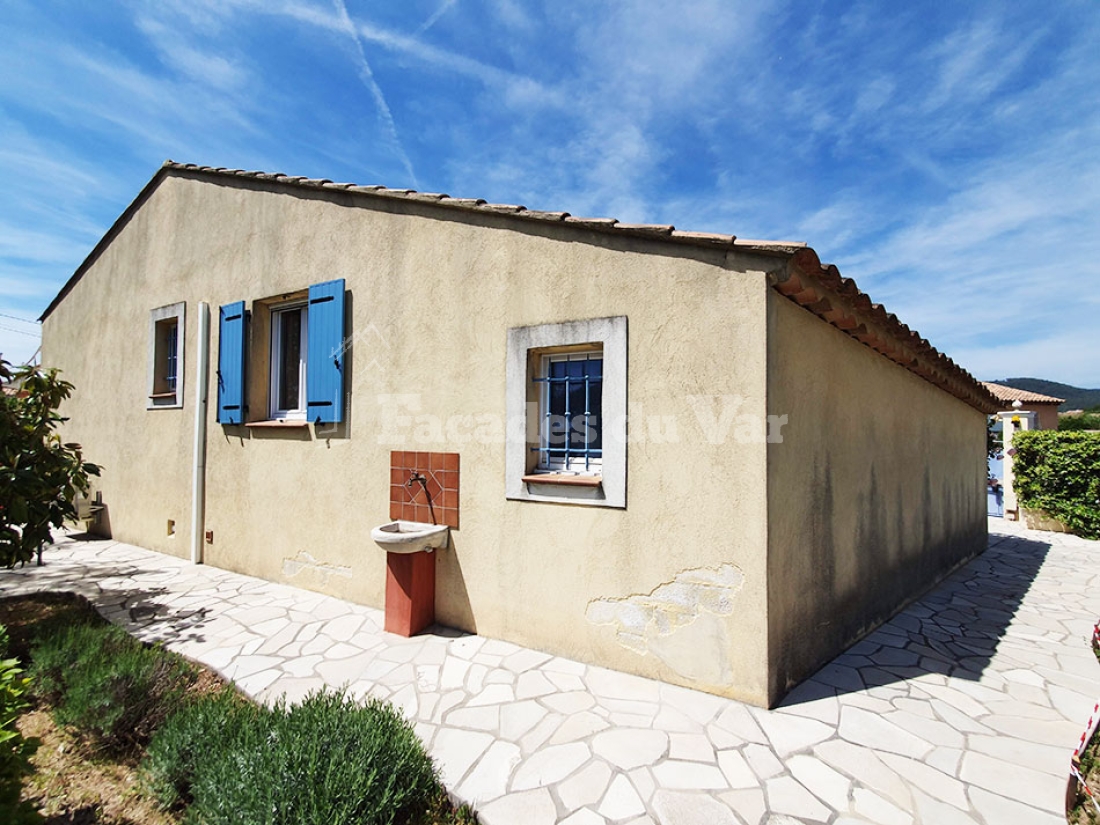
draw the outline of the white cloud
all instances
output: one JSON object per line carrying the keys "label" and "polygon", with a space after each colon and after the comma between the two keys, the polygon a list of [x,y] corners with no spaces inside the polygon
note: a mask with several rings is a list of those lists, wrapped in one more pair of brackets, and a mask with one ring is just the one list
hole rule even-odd
{"label": "white cloud", "polygon": [[360,79],[371,94],[378,111],[378,115],[383,124],[390,141],[402,164],[412,186],[418,186],[412,163],[403,145],[390,108],[382,91],[375,78],[365,52],[356,27],[349,16],[344,0],[334,0],[342,31],[353,40],[358,60]]}
{"label": "white cloud", "polygon": [[439,21],[455,4],[458,0],[444,0],[432,15],[422,24],[417,29],[414,36],[419,36],[427,31]]}
{"label": "white cloud", "polygon": [[1094,326],[1084,329],[1058,330],[1024,341],[989,340],[986,344],[960,346],[951,353],[954,359],[976,376],[985,380],[1014,376],[1036,377],[1088,388],[1100,388],[1100,365],[1092,355],[1100,350],[1100,332]]}
{"label": "white cloud", "polygon": [[185,79],[192,82],[224,91],[235,91],[244,88],[250,80],[249,72],[237,61],[216,53],[201,49],[187,42],[178,25],[169,25],[146,14],[141,14],[137,21],[138,26],[148,37],[161,56],[162,61]]}

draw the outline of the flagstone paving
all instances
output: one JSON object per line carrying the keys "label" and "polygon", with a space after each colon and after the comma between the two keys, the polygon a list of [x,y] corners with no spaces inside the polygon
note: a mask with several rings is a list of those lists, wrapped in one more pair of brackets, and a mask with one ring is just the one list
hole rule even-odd
{"label": "flagstone paving", "polygon": [[411,719],[454,795],[475,804],[485,825],[625,825],[849,823],[952,825],[967,823],[1063,823],[1068,761],[1100,687],[1100,668],[1088,645],[1093,623],[1100,614],[1100,543],[1058,534],[1025,531],[1013,524],[992,519],[988,552],[823,668],[772,711],[530,650],[509,643],[442,629],[407,640],[383,632],[381,611],[105,540],[88,541],[63,535],[45,554],[46,565],[0,573],[0,594],[67,589],[84,594],[112,621],[218,670],[259,700],[294,699],[327,685],[389,700]]}

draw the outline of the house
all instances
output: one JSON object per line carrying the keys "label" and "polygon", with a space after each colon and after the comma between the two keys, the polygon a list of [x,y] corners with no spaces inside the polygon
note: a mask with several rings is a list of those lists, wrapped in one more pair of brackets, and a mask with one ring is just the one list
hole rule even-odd
{"label": "house", "polygon": [[1058,407],[1066,400],[991,382],[981,382],[999,402],[999,413],[1015,413],[1014,402],[1021,402],[1020,410],[1036,413],[1031,429],[1046,429],[1057,430],[1059,421]]}
{"label": "house", "polygon": [[985,429],[998,404],[987,389],[801,244],[754,241],[407,191],[166,162],[43,313],[43,359],[75,384],[65,436],[81,442],[89,459],[103,465],[101,528],[119,540],[375,606],[385,605],[390,559],[371,539],[371,529],[397,518],[451,525],[448,547],[434,554],[434,618],[443,625],[771,707],[795,684],[985,547]]}

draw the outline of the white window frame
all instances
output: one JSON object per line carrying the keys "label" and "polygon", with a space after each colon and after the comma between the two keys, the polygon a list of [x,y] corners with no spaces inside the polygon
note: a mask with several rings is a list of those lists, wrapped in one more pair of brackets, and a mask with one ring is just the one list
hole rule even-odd
{"label": "white window frame", "polygon": [[[288,421],[307,420],[307,392],[306,373],[308,358],[308,301],[297,301],[289,303],[273,306],[270,311],[271,336],[269,374],[270,378],[269,391],[269,411],[271,420]],[[278,402],[282,381],[280,367],[282,359],[282,331],[283,317],[288,311],[300,310],[299,381],[299,407],[294,409],[280,409]]]}
{"label": "white window frame", "polygon": [[[185,372],[185,301],[153,309],[150,314],[148,353],[147,409],[178,409],[183,408]],[[165,392],[158,384],[165,371],[163,362],[164,350],[158,351],[158,339],[162,330],[169,324],[174,322],[176,326],[176,383],[174,392]]]}
{"label": "white window frame", "polygon": [[[602,457],[589,457],[586,464],[584,457],[556,458],[547,453],[539,452],[536,470],[548,472],[569,473],[586,476],[602,476]],[[541,379],[550,375],[550,364],[554,362],[590,360],[604,361],[602,348],[591,348],[578,351],[552,351],[542,354],[539,375]],[[549,434],[546,428],[546,412],[550,405],[550,382],[540,384],[539,431],[539,448],[548,447]],[[603,413],[595,424],[599,428],[603,427]],[[566,437],[571,439],[572,423]],[[603,389],[601,379],[600,384],[601,402]],[[573,415],[583,415],[582,411]]]}
{"label": "white window frame", "polygon": [[[506,390],[507,432],[505,463],[505,496],[512,500],[553,502],[624,509],[626,505],[627,473],[627,362],[628,348],[626,315],[512,328],[507,332]],[[600,472],[587,479],[577,478],[583,483],[565,483],[564,475],[579,475],[574,472],[554,471],[539,467],[540,426],[539,415],[546,408],[539,403],[534,381],[544,355],[586,349],[603,351],[603,372],[601,438],[602,459]]]}

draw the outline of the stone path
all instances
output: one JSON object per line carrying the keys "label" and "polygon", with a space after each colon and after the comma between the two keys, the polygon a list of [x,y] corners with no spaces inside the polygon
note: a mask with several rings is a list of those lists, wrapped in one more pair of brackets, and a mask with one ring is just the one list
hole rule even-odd
{"label": "stone path", "polygon": [[258,699],[296,698],[324,685],[346,686],[353,695],[387,698],[412,719],[454,795],[475,804],[485,825],[620,825],[788,825],[792,823],[923,823],[927,825],[1063,823],[1068,760],[1100,687],[1100,669],[1088,645],[1092,624],[1100,613],[1100,543],[1057,534],[1030,532],[993,519],[988,551],[922,600],[826,666],[772,711],[524,649],[509,643],[442,630],[408,640],[383,633],[381,611],[111,542],[61,538],[46,554],[47,566],[0,573],[0,594],[63,589],[84,593],[110,618],[143,639],[155,640],[222,672]]}

